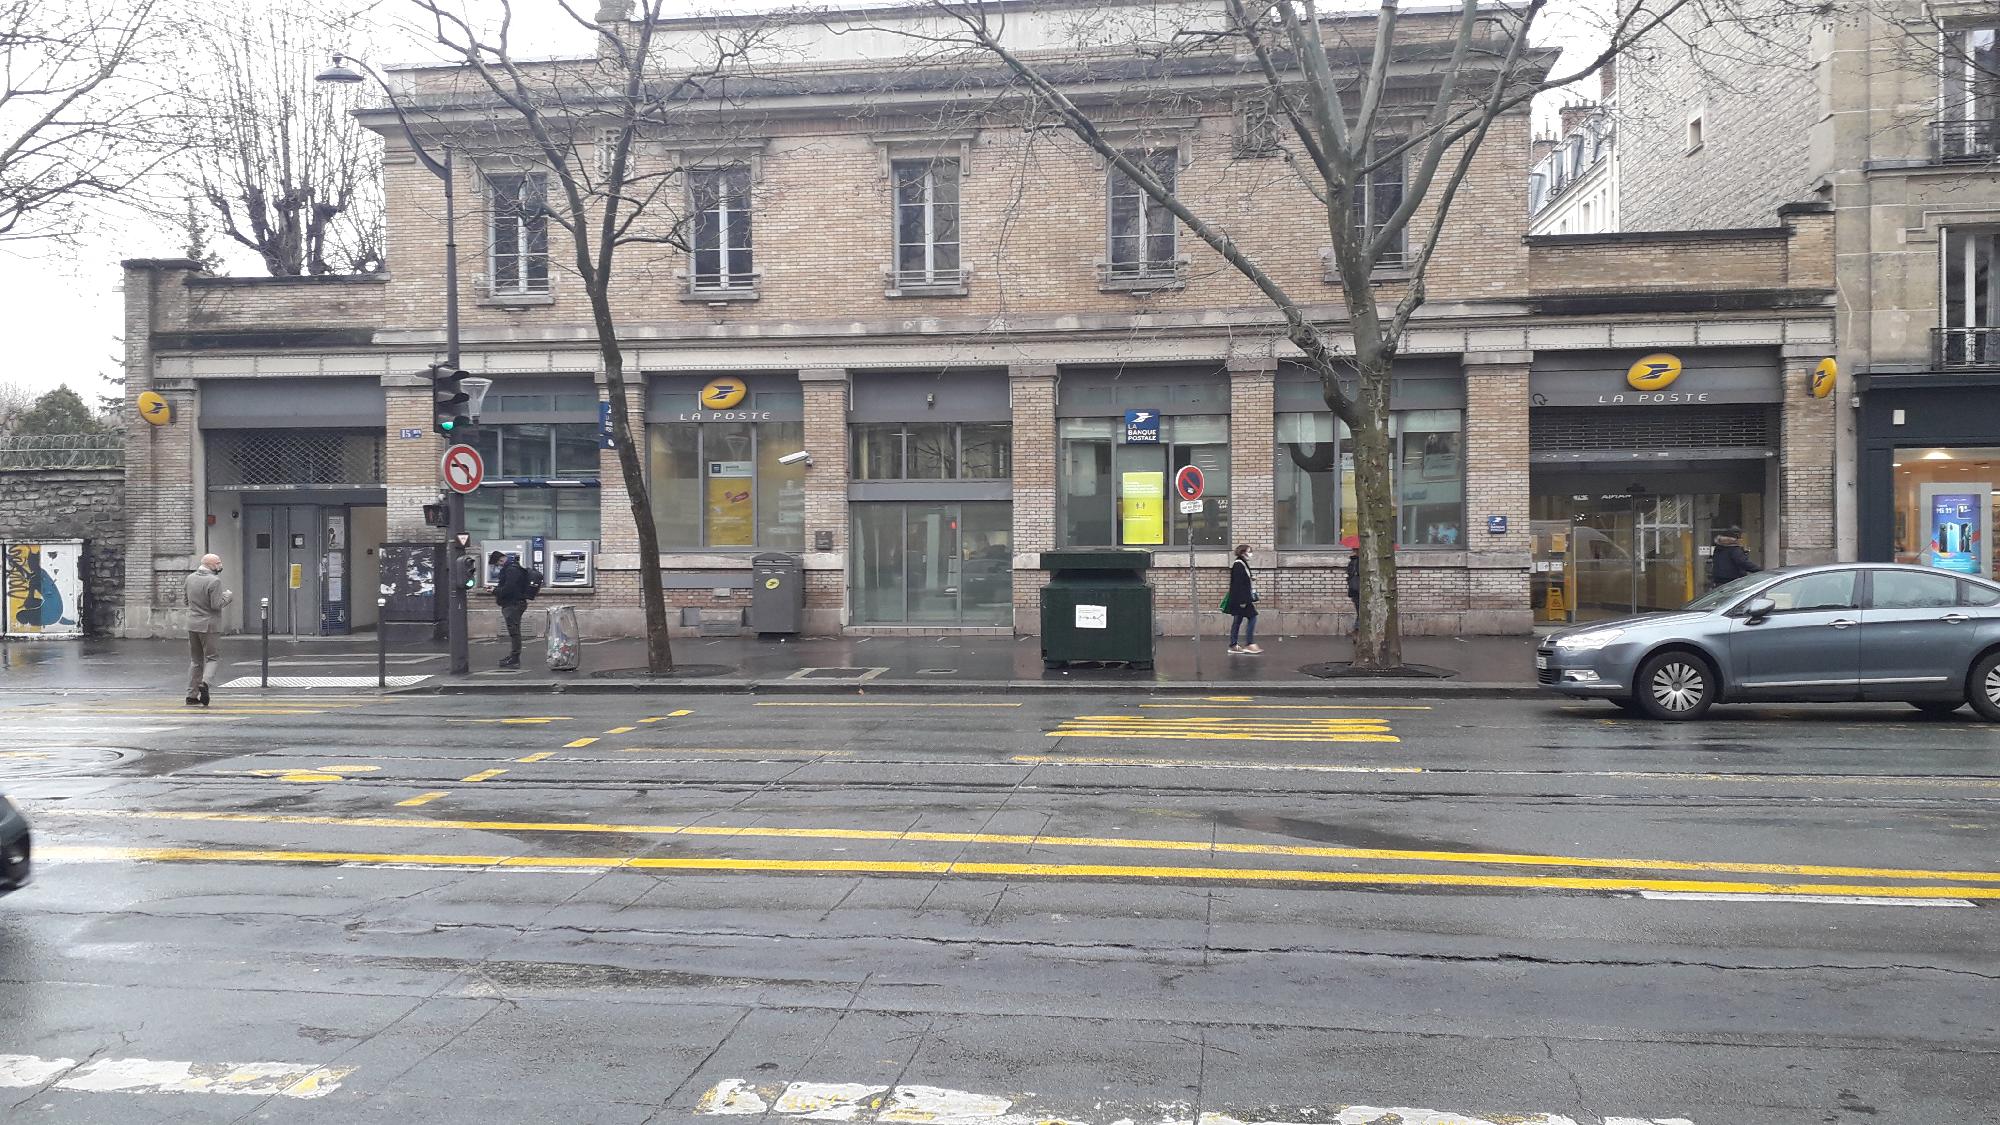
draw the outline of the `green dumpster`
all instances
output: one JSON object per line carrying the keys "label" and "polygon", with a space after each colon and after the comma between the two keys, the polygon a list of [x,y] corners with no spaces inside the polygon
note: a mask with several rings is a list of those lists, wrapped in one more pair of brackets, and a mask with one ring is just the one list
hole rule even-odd
{"label": "green dumpster", "polygon": [[1041,553],[1041,567],[1052,575],[1041,591],[1041,648],[1045,666],[1052,668],[1075,662],[1117,662],[1147,670],[1154,666],[1153,591],[1144,579],[1153,559],[1150,550],[1131,548],[1053,550]]}

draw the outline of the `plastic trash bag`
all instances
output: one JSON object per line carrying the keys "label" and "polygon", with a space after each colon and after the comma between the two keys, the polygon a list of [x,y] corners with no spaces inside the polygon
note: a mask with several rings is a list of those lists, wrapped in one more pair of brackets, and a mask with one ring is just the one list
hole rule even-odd
{"label": "plastic trash bag", "polygon": [[554,671],[576,671],[579,666],[581,638],[574,606],[563,605],[549,608],[546,638],[548,667]]}

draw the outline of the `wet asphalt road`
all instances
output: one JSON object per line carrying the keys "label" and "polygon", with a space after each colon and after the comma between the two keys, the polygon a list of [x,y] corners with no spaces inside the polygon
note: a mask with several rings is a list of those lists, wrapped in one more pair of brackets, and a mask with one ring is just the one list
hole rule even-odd
{"label": "wet asphalt road", "polygon": [[2000,1102],[2000,731],[1974,722],[1926,723],[1901,707],[1723,710],[1709,724],[1663,727],[1552,700],[1358,701],[1150,696],[353,696],[235,692],[202,715],[150,694],[0,695],[0,782],[34,819],[39,860],[34,886],[0,902],[0,1122],[705,1122],[727,1111],[776,1120],[1075,1121],[1415,1121],[1514,1120],[1736,1124],[1991,1121]]}

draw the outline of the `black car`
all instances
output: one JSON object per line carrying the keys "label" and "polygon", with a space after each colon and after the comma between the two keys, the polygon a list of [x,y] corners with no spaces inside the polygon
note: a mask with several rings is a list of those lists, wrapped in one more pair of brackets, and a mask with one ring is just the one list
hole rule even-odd
{"label": "black car", "polygon": [[0,794],[0,895],[18,889],[29,881],[31,864],[30,859],[30,834],[27,820],[4,796]]}

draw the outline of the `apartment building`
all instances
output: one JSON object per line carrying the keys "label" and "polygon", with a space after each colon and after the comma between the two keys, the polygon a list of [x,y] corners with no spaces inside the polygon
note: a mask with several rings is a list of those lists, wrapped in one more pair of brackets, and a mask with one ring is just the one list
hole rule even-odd
{"label": "apartment building", "polygon": [[[1684,29],[1627,67],[1621,101],[1651,132],[1621,120],[1621,212],[1629,229],[1671,229],[1751,216],[1790,200],[1824,200],[1833,206],[1839,329],[1839,547],[1842,557],[1917,562],[1992,575],[1996,482],[2000,482],[2000,103],[2000,15],[1990,3],[1917,4],[1912,0],[1837,3],[1808,18],[1790,18],[1791,8],[1772,8],[1753,41],[1724,29]],[[1714,186],[1714,197],[1686,190],[1690,183]]]}
{"label": "apartment building", "polygon": [[[1315,634],[1350,629],[1342,540],[1355,531],[1352,455],[1272,307],[1242,278],[1083,146],[1001,104],[967,113],[962,86],[900,56],[891,11],[864,14],[871,32],[811,23],[708,133],[657,138],[685,170],[686,246],[632,256],[614,295],[670,603],[686,631],[740,626],[757,554],[780,551],[803,560],[807,632],[1034,633],[1042,551],[1071,546],[1144,545],[1155,551],[1162,628],[1183,632],[1190,560],[1206,607],[1222,597],[1232,544],[1255,548],[1268,627]],[[1810,396],[1810,371],[1831,349],[1830,216],[1808,205],[1751,233],[1527,239],[1526,109],[1493,129],[1446,226],[1392,391],[1402,619],[1412,633],[1504,632],[1681,601],[1705,581],[1699,549],[1712,526],[1741,523],[1770,560],[1819,558],[1831,508],[1827,404]],[[420,518],[439,486],[426,365],[441,357],[445,233],[440,195],[386,108],[363,117],[387,145],[388,271],[375,276],[273,280],[206,277],[182,260],[128,261],[127,391],[165,396],[174,420],[131,429],[127,481],[134,522],[124,628],[133,635],[171,630],[189,557],[214,550],[245,576],[247,608],[272,597],[278,631],[340,632],[372,625],[381,544],[442,538]],[[393,73],[425,135],[460,145],[456,237],[465,260],[464,367],[493,380],[477,436],[491,480],[467,504],[476,548],[546,549],[554,598],[576,605],[590,635],[633,634],[641,624],[637,536],[615,456],[599,438],[608,407],[590,312],[544,204],[552,180],[518,148],[483,147],[501,113],[457,71],[434,67]],[[1128,49],[1074,80],[1194,209],[1215,215],[1326,324],[1345,319],[1318,205],[1245,107],[1258,76],[1226,51],[1182,56],[1165,72]],[[1067,20],[1105,4],[1002,0],[1010,31],[1030,58],[1061,57]],[[1206,471],[1209,505],[1197,518],[1159,517],[1160,485],[1186,464]],[[718,24],[690,19],[657,30],[693,40]],[[1373,282],[1392,299],[1410,280],[1392,265]],[[1369,198],[1396,198],[1401,172],[1387,168]],[[1571,533],[1586,510],[1611,533]],[[1508,35],[1512,16],[1496,8],[1491,33]],[[1450,14],[1411,12],[1406,30]]]}

